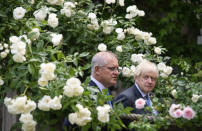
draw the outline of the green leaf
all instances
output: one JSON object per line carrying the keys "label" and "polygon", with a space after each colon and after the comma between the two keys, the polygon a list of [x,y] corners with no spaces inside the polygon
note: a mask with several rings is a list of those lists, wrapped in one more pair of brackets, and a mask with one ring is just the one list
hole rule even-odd
{"label": "green leaf", "polygon": [[34,75],[35,73],[35,69],[33,64],[28,64],[28,70],[30,74]]}

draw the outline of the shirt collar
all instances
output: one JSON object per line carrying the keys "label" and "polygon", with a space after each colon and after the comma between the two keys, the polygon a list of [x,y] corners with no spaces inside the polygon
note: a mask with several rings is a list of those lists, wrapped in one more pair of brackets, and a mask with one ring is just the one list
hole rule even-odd
{"label": "shirt collar", "polygon": [[91,80],[96,83],[96,84],[102,93],[103,88],[104,89],[106,89],[103,84],[102,84],[98,81],[92,76],[91,75]]}
{"label": "shirt collar", "polygon": [[143,98],[147,95],[146,94],[142,92],[138,85],[135,83],[136,86],[138,90],[141,94]]}

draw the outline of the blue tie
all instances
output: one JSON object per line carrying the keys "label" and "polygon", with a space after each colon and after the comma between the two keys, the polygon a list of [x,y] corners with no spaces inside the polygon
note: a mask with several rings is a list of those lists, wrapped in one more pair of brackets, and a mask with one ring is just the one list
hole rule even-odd
{"label": "blue tie", "polygon": [[[113,106],[111,101],[107,101],[107,105],[108,103],[112,109]],[[107,95],[110,95],[109,91],[107,91]]]}
{"label": "blue tie", "polygon": [[151,106],[150,99],[148,95],[146,95],[145,98],[146,98],[146,102],[147,106]]}

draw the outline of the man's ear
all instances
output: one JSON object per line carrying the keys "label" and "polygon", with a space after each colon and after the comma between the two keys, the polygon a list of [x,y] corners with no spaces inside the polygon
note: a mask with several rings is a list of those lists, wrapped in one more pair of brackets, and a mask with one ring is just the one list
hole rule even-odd
{"label": "man's ear", "polygon": [[100,73],[99,70],[100,69],[99,66],[95,66],[94,69],[95,74],[99,74]]}

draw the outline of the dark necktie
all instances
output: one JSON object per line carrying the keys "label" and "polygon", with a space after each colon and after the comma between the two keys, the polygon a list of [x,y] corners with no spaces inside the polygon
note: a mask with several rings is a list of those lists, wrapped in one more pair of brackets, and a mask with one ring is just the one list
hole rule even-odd
{"label": "dark necktie", "polygon": [[[107,101],[107,105],[108,103],[112,109],[113,106],[111,101]],[[109,90],[107,91],[107,95],[110,95]]]}
{"label": "dark necktie", "polygon": [[151,105],[150,99],[148,95],[145,96],[146,101],[146,105],[148,106],[152,106]]}

